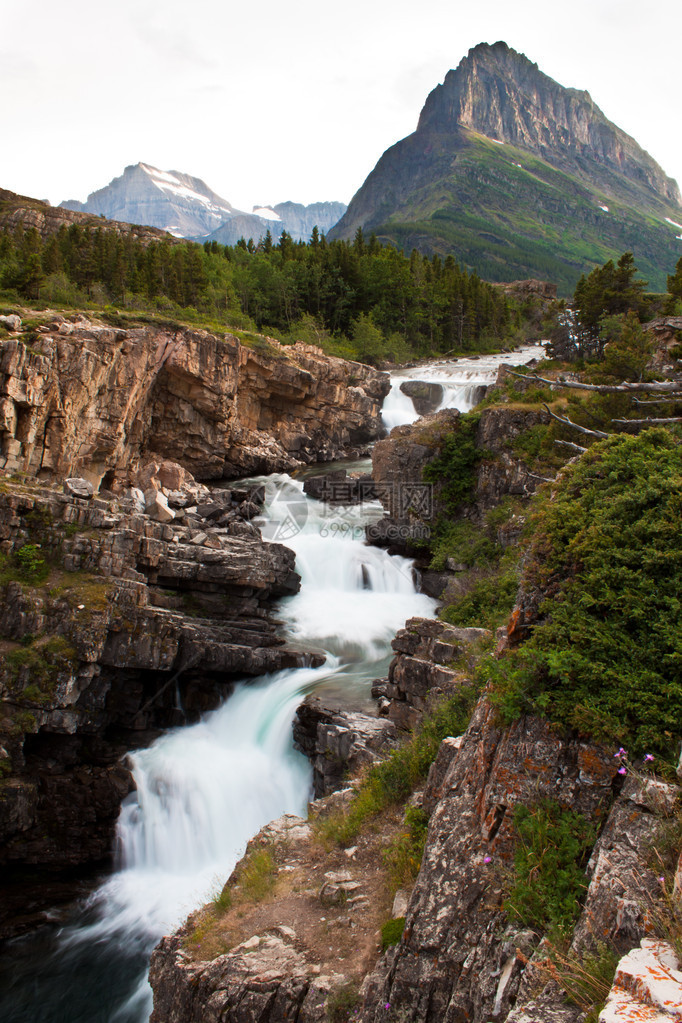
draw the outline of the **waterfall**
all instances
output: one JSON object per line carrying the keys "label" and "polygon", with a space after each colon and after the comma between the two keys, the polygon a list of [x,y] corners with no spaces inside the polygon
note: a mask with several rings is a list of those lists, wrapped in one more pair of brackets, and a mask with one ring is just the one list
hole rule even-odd
{"label": "waterfall", "polygon": [[[386,673],[393,634],[413,615],[431,616],[436,602],[415,590],[412,562],[364,544],[364,526],[384,514],[377,501],[350,508],[333,508],[304,497],[301,484],[283,475],[264,478],[268,500],[261,526],[264,536],[294,548],[302,583],[300,592],[280,602],[279,615],[291,646],[325,653],[324,666],[291,670],[241,683],[222,706],[195,724],[168,732],[148,748],[128,755],[137,790],[123,801],[117,830],[116,870],[56,933],[39,932],[12,944],[11,954],[0,967],[0,1019],[5,1023],[145,1023],[151,1009],[151,991],[146,977],[149,955],[156,942],[220,889],[249,840],[266,822],[286,812],[305,813],[311,775],[306,759],[292,748],[291,722],[297,706],[309,692],[325,692],[349,707],[369,707],[368,682]],[[398,387],[405,380],[435,381],[443,386],[442,408],[470,409],[480,386],[494,381],[499,363],[511,361],[509,354],[440,363],[396,373],[383,412],[387,428],[418,419],[412,401]],[[544,353],[536,345],[513,353],[518,365]]]}
{"label": "waterfall", "polygon": [[147,979],[148,956],[160,937],[180,924],[187,914],[219,891],[247,843],[262,825],[286,812],[305,814],[310,785],[309,762],[293,748],[291,724],[297,706],[310,691],[333,692],[349,706],[367,706],[369,681],[385,673],[393,635],[411,615],[432,615],[435,602],[415,590],[411,561],[364,545],[364,524],[383,514],[378,501],[351,508],[333,508],[304,497],[301,484],[284,475],[265,478],[267,501],[262,526],[264,535],[276,541],[283,532],[295,553],[302,582],[300,593],[281,601],[278,614],[292,647],[323,651],[327,659],[323,667],[294,669],[240,684],[226,703],[194,725],[168,731],[148,748],[128,755],[137,790],[123,802],[117,829],[116,870],[78,910],[76,917],[40,955],[35,937],[25,942],[26,958],[22,959],[22,942],[7,975],[0,975],[0,1018],[11,1023],[143,1023],[151,1012],[151,992]]}
{"label": "waterfall", "polygon": [[409,381],[420,381],[438,383],[443,387],[443,398],[437,410],[453,408],[463,412],[469,411],[477,401],[480,388],[495,382],[500,364],[524,365],[534,359],[541,359],[545,354],[543,346],[538,344],[523,347],[514,352],[453,360],[447,360],[399,370],[391,374],[391,389],[383,405],[382,416],[385,427],[389,431],[397,426],[414,422],[419,417],[411,398],[401,391],[400,384]]}

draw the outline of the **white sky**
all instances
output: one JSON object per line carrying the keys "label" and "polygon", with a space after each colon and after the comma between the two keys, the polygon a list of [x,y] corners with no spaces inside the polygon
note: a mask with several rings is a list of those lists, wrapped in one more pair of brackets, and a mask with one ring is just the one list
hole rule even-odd
{"label": "white sky", "polygon": [[682,138],[681,97],[682,0],[575,0],[559,5],[546,0],[349,0],[335,6],[311,0],[0,0],[0,187],[57,203],[66,198],[82,199],[137,161],[194,174],[238,208],[284,201],[350,200],[386,148],[413,131],[427,95],[476,43],[503,40],[526,55],[560,84],[588,90],[605,115],[634,137],[682,185]]}

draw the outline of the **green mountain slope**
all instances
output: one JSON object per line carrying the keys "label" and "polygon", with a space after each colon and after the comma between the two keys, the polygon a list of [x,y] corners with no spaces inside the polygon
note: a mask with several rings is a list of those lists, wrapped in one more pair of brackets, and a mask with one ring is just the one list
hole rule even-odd
{"label": "green mountain slope", "polygon": [[565,295],[571,292],[580,274],[627,250],[633,250],[638,267],[654,289],[665,290],[665,279],[682,253],[681,229],[666,219],[682,224],[678,187],[636,143],[605,118],[586,93],[564,89],[504,44],[477,47],[427,100],[417,131],[386,151],[329,237],[352,237],[359,226],[409,251],[413,246],[423,252],[452,253],[463,264],[493,282],[537,276],[554,280]]}

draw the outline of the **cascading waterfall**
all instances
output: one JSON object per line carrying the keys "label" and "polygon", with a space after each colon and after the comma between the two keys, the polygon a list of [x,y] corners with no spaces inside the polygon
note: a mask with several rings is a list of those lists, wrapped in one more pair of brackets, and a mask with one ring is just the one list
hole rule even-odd
{"label": "cascading waterfall", "polygon": [[503,353],[468,359],[446,360],[430,364],[398,370],[391,375],[391,390],[384,403],[382,413],[384,424],[389,431],[397,426],[414,422],[419,416],[410,397],[401,391],[400,385],[408,381],[420,381],[440,384],[443,389],[443,397],[437,410],[453,408],[463,412],[469,411],[477,401],[477,393],[482,386],[494,383],[500,364],[522,365],[545,356],[543,345],[528,345],[520,348],[512,353]]}
{"label": "cascading waterfall", "polygon": [[50,942],[48,938],[36,970],[36,937],[26,943],[26,958],[22,963],[21,942],[8,976],[0,978],[0,1018],[9,1023],[143,1023],[152,1008],[147,975],[148,956],[158,939],[219,890],[247,843],[264,823],[286,812],[305,813],[311,775],[306,759],[293,749],[291,726],[296,707],[310,691],[331,690],[347,704],[363,705],[368,699],[368,681],[385,673],[392,636],[410,615],[432,615],[435,602],[416,592],[410,561],[364,545],[364,523],[382,515],[378,502],[337,510],[303,497],[301,484],[283,475],[265,479],[269,500],[263,525],[264,536],[284,541],[295,549],[302,585],[300,593],[281,602],[279,613],[293,647],[323,651],[328,659],[322,667],[294,669],[242,684],[222,706],[194,725],[168,732],[147,749],[129,755],[137,789],[122,805],[117,832],[117,869],[78,911],[75,919]]}
{"label": "cascading waterfall", "polygon": [[[11,956],[0,970],[0,1019],[5,1023],[144,1023],[151,1009],[151,993],[147,980],[147,958],[158,939],[219,890],[249,840],[264,823],[286,812],[304,813],[311,777],[306,759],[292,748],[291,723],[297,705],[311,691],[325,691],[349,706],[368,705],[368,682],[385,674],[393,635],[411,615],[432,615],[435,602],[416,592],[411,561],[364,545],[364,525],[383,514],[378,502],[339,510],[303,497],[301,484],[283,475],[265,478],[269,500],[262,526],[265,536],[293,547],[302,579],[301,592],[281,602],[279,613],[292,646],[325,653],[323,667],[295,669],[241,684],[221,707],[194,725],[166,733],[149,748],[129,755],[137,789],[122,805],[117,832],[117,870],[75,911],[73,919],[56,934],[41,932],[14,943]],[[398,386],[405,380],[433,381],[443,385],[441,408],[470,409],[479,385],[494,382],[498,365],[513,358],[507,354],[420,367],[394,373],[392,389],[383,406],[384,423],[389,428],[418,419],[411,399]],[[514,352],[515,365],[543,355],[540,345]]]}

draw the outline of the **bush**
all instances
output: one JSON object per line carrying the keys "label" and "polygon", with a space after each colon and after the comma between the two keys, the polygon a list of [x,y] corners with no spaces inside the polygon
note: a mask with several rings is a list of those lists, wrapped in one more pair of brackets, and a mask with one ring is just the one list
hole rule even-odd
{"label": "bush", "polygon": [[510,571],[499,575],[482,579],[475,583],[471,590],[454,603],[444,608],[440,614],[441,619],[451,624],[462,627],[481,627],[493,630],[507,618],[513,608],[518,587],[518,576],[516,572]]}
{"label": "bush", "polygon": [[682,571],[682,444],[671,432],[655,428],[634,437],[618,435],[596,444],[562,473],[551,501],[544,501],[536,514],[536,529],[522,585],[545,596],[539,607],[540,622],[520,650],[497,665],[494,697],[508,721],[523,711],[539,712],[594,739],[628,747],[634,756],[656,751],[672,757],[682,730],[682,639],[679,582]]}
{"label": "bush", "polygon": [[14,553],[14,561],[17,566],[19,578],[27,583],[36,584],[44,581],[49,573],[49,567],[42,554],[42,550],[39,544],[26,544]]}
{"label": "bush", "polygon": [[381,946],[383,952],[387,948],[400,942],[405,926],[405,917],[399,917],[388,920],[381,928]]}
{"label": "bush", "polygon": [[440,453],[425,466],[422,473],[424,482],[431,483],[439,485],[441,499],[448,513],[455,514],[460,506],[470,498],[475,482],[475,470],[480,460],[485,457],[485,452],[476,447],[475,438],[480,415],[476,413],[469,413],[459,419],[456,430],[445,438]]}
{"label": "bush", "polygon": [[520,841],[514,859],[514,884],[504,905],[509,917],[520,921],[525,925],[560,938],[567,937],[579,915],[581,903],[587,888],[584,869],[596,836],[595,829],[581,814],[563,808],[553,800],[545,800],[534,807],[518,806],[512,819]]}

